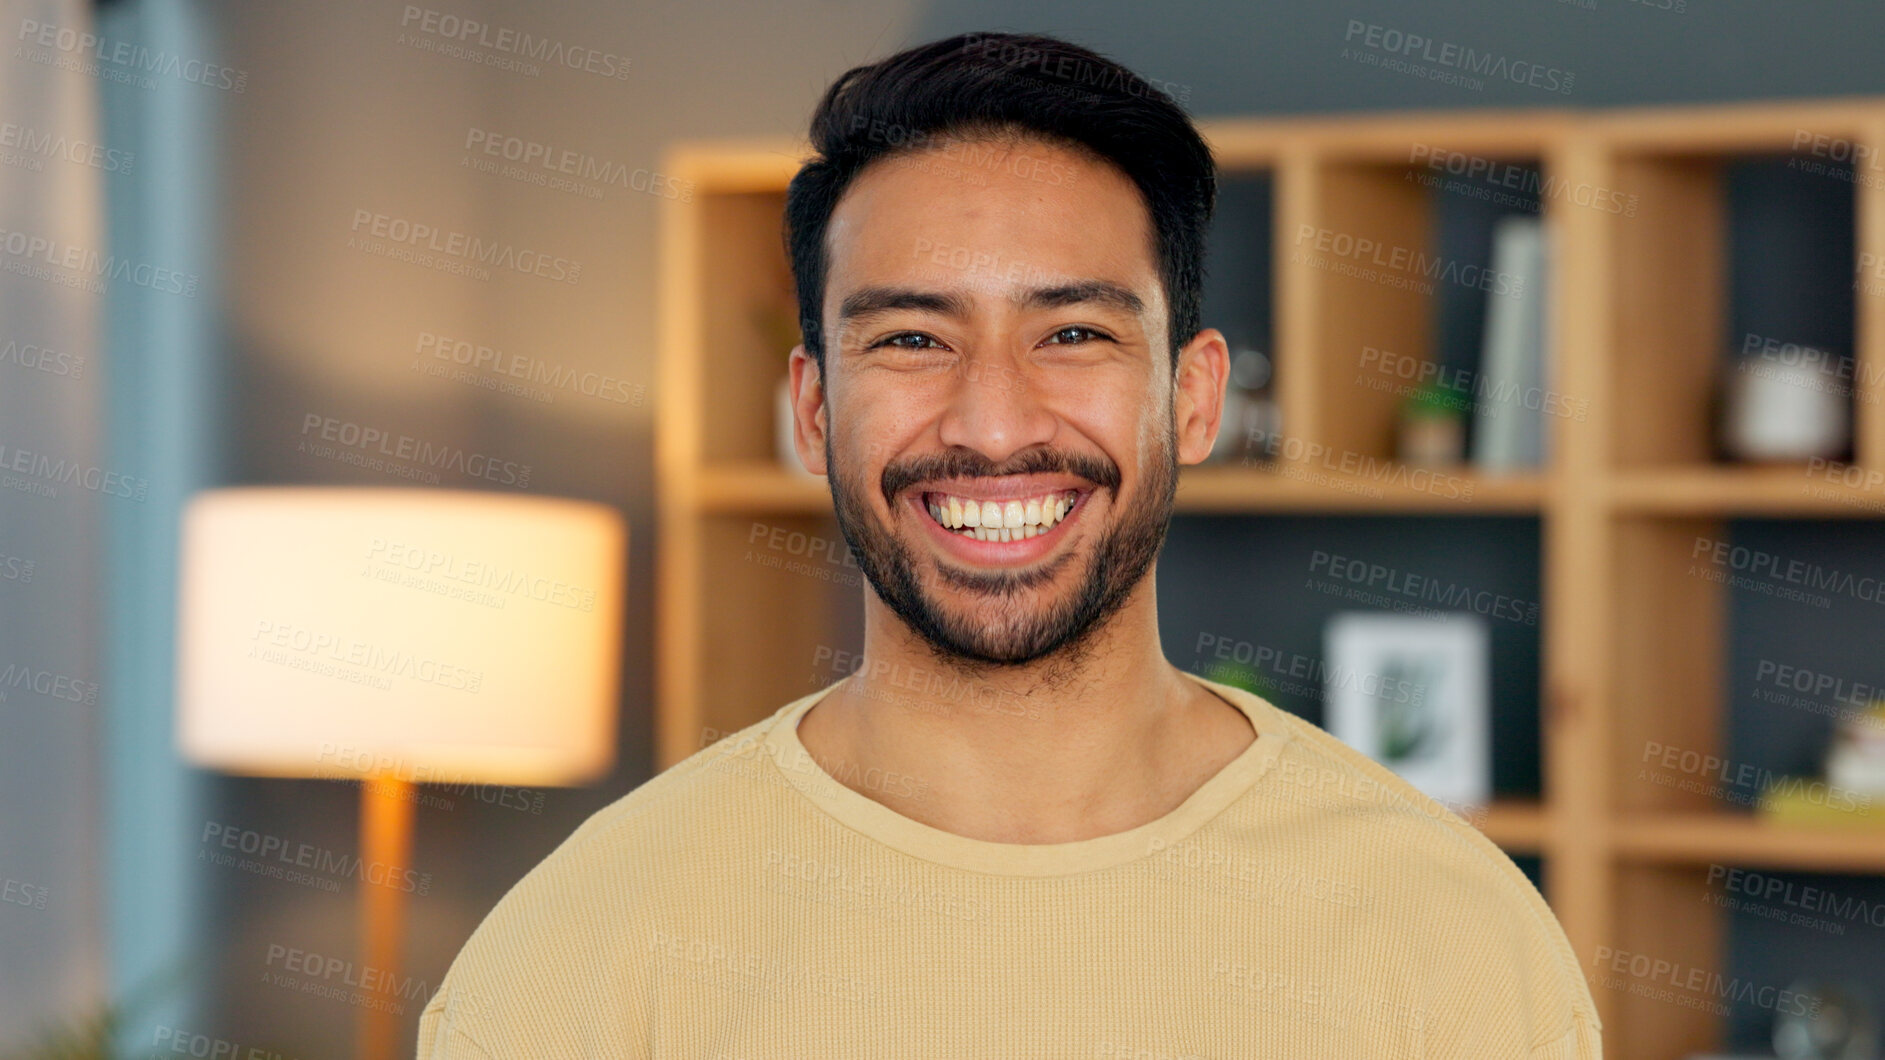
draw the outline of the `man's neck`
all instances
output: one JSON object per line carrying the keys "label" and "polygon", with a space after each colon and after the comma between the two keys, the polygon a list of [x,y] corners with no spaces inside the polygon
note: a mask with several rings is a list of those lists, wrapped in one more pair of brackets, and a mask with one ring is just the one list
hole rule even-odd
{"label": "man's neck", "polygon": [[912,819],[950,833],[991,842],[1041,844],[1072,842],[1129,830],[1168,814],[1249,746],[1255,735],[1244,713],[1179,672],[1162,655],[1151,605],[1128,604],[1095,636],[1079,667],[1056,673],[1053,660],[967,677],[945,666],[874,598],[868,598],[864,663],[802,717],[797,736],[815,760],[844,785]]}

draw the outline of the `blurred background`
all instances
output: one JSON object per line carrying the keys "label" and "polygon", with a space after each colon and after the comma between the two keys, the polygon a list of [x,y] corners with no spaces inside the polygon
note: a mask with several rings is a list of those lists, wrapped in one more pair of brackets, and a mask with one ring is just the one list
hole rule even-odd
{"label": "blurred background", "polygon": [[[1050,32],[1120,59],[1206,122],[1255,123],[1225,175],[1205,309],[1239,354],[1237,428],[1174,522],[1159,571],[1161,628],[1168,658],[1333,727],[1346,672],[1432,663],[1395,651],[1397,630],[1344,626],[1337,613],[1473,612],[1434,659],[1472,675],[1444,707],[1456,729],[1485,732],[1440,795],[1492,832],[1562,912],[1620,1056],[1771,1055],[1790,1032],[1774,991],[1798,989],[1851,1018],[1850,1050],[1786,1055],[1873,1056],[1885,985],[1885,836],[1865,809],[1881,778],[1873,690],[1885,686],[1879,396],[1879,146],[1885,146],[1884,8],[1851,0],[1786,7],[1743,0],[1345,0],[1333,5],[879,2],[235,3],[164,0],[5,0],[0,128],[0,1056],[37,1055],[60,1029],[112,1018],[113,1057],[242,1048],[301,1058],[361,1055],[355,1020],[383,1011],[404,1051],[452,956],[493,903],[588,816],[688,752],[847,671],[860,592],[818,485],[773,464],[772,386],[795,334],[779,317],[778,179],[819,95],[839,73],[916,43],[972,30]],[[309,686],[357,702],[364,677],[304,685],[312,665],[277,666],[282,694],[203,671],[202,748],[180,750],[184,507],[202,491],[257,486],[416,488],[574,501],[596,529],[528,584],[487,635],[516,663],[421,656],[433,691],[450,665],[536,692],[486,721],[528,727],[557,712],[521,644],[583,639],[586,705],[545,765],[394,763],[394,847],[361,830],[364,767],[342,747],[289,765],[216,717],[279,708]],[[1548,115],[1441,142],[1480,111],[1555,111],[1726,104],[1717,116],[1626,129],[1614,155],[1553,139]],[[690,611],[746,593],[776,609],[806,593],[827,600],[829,621],[776,649]],[[1312,167],[1293,172],[1261,122],[1416,112],[1431,124],[1333,133]],[[401,954],[375,962],[358,939],[386,874],[398,878]],[[1356,239],[1431,256],[1425,291],[1344,272],[1385,266]],[[699,385],[731,333],[756,372],[723,404]],[[389,570],[449,520],[333,553]],[[294,520],[275,512],[253,571],[296,562]],[[735,664],[788,677],[709,693],[698,673]],[[544,536],[461,547],[529,556],[575,524],[546,516]],[[289,660],[321,626],[304,616],[269,631]],[[1497,411],[1486,393],[1505,385],[1546,398]],[[1608,350],[1560,377],[1551,351]],[[657,482],[656,434],[666,418],[672,462]],[[1692,145],[1658,146],[1668,129],[1705,131]],[[851,573],[804,578],[794,561]]]}

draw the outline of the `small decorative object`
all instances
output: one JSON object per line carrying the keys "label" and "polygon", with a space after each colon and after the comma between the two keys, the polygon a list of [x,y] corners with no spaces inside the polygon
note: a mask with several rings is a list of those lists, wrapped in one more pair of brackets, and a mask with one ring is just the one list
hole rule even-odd
{"label": "small decorative object", "polygon": [[782,467],[802,477],[815,478],[822,477],[814,474],[805,467],[797,452],[794,437],[794,414],[790,389],[789,376],[781,376],[775,388],[775,458]]}
{"label": "small decorative object", "polygon": [[1776,777],[1768,781],[1757,806],[1762,816],[1777,823],[1814,826],[1837,825],[1885,826],[1885,699],[1862,711],[1848,712],[1838,720],[1825,763],[1825,780],[1806,777]]}
{"label": "small decorative object", "polygon": [[1839,457],[1849,449],[1851,439],[1850,404],[1847,397],[1848,386],[1840,380],[1834,357],[1827,355],[1789,359],[1755,354],[1742,357],[1723,383],[1721,445],[1728,458],[1751,462],[1786,462]]}
{"label": "small decorative object", "polygon": [[1273,374],[1272,363],[1264,353],[1244,346],[1232,352],[1230,374],[1220,428],[1206,463],[1260,462],[1269,458],[1269,441],[1280,428],[1278,407],[1270,385]]}
{"label": "small decorative object", "polygon": [[1789,989],[1796,997],[1817,999],[1818,1004],[1777,1009],[1773,1035],[1773,1045],[1779,1060],[1873,1060],[1877,1055],[1879,1040],[1877,1019],[1862,990],[1835,983],[1807,979],[1794,982]]}
{"label": "small decorative object", "polygon": [[1399,414],[1397,459],[1406,464],[1430,467],[1456,466],[1464,461],[1466,410],[1470,404],[1468,396],[1454,389],[1429,382],[1410,392],[1401,404]]}
{"label": "small decorative object", "polygon": [[1489,632],[1484,619],[1473,613],[1455,613],[1436,618],[1377,612],[1344,612],[1332,616],[1325,630],[1325,695],[1327,730],[1335,737],[1382,763],[1429,796],[1453,806],[1482,806],[1490,800]]}
{"label": "small decorative object", "polygon": [[1877,796],[1885,803],[1885,699],[1873,702],[1867,710],[1848,713],[1839,719],[1826,763],[1827,783],[1844,790]]}

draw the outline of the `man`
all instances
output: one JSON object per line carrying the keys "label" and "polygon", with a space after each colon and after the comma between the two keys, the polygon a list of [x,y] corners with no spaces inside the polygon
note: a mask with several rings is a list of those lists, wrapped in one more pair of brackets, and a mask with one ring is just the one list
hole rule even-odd
{"label": "man", "polygon": [[969,34],[847,72],[826,94],[811,124],[816,154],[791,183],[786,218],[805,341],[789,358],[798,454],[829,481],[839,523],[868,579],[863,665],[853,675],[696,754],[594,816],[504,898],[466,945],[421,1019],[421,1057],[1598,1057],[1599,1023],[1569,944],[1537,892],[1495,845],[1390,773],[1253,694],[1178,671],[1164,659],[1157,633],[1154,564],[1171,512],[1178,464],[1203,460],[1218,431],[1229,357],[1222,334],[1199,325],[1202,246],[1216,191],[1210,150],[1172,100],[1104,57],[1049,37]]}

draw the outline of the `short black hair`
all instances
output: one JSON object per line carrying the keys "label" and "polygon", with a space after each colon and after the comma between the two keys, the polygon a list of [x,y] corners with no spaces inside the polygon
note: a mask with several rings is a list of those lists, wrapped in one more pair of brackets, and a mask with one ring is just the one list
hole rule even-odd
{"label": "short black hair", "polygon": [[1216,201],[1216,167],[1210,149],[1180,106],[1165,92],[1123,66],[1089,49],[1047,35],[968,33],[926,44],[845,72],[829,87],[811,119],[810,140],[814,152],[789,183],[785,209],[785,242],[794,277],[804,344],[823,372],[822,310],[827,268],[825,237],[830,216],[847,187],[872,162],[958,140],[1027,138],[1067,147],[1116,166],[1134,182],[1145,200],[1154,231],[1156,257],[1169,308],[1170,354],[1175,367],[1179,348],[1200,330],[1206,235]]}

